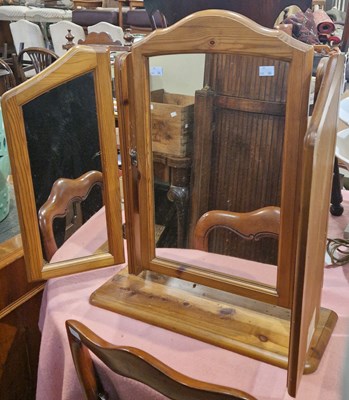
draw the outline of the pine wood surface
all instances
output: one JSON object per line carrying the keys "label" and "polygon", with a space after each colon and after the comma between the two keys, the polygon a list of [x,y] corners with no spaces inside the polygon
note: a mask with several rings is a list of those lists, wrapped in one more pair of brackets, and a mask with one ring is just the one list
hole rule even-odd
{"label": "pine wood surface", "polygon": [[153,151],[169,155],[173,157],[185,157],[190,155],[192,151],[192,140],[194,117],[194,97],[192,96],[171,93],[167,93],[162,90],[158,90],[151,93],[151,111]]}
{"label": "pine wood surface", "polygon": [[295,326],[289,346],[294,350],[290,352],[290,366],[288,378],[288,385],[290,394],[295,396],[312,335],[319,317],[319,307],[323,282],[323,271],[324,255],[326,251],[326,240],[328,221],[327,213],[329,208],[331,192],[338,116],[338,111],[344,71],[344,55],[336,54],[329,59],[323,80],[305,138],[304,145],[301,199],[301,206],[300,231],[298,236],[299,250],[296,271],[295,270],[294,300],[292,308],[292,322]]}
{"label": "pine wood surface", "polygon": [[[153,272],[143,273],[139,276],[129,275],[125,269],[95,291],[90,298],[91,303],[100,307],[195,338],[214,345],[287,369],[288,363],[290,332],[290,310],[231,294],[218,290],[172,278]],[[304,365],[304,373],[313,373],[317,368],[337,320],[337,315],[331,310],[321,309],[319,321],[312,339],[311,349]]]}

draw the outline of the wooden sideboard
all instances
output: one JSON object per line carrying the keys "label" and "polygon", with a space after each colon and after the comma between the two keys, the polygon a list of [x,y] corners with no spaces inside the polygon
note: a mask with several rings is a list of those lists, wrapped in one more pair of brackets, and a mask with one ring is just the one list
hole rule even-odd
{"label": "wooden sideboard", "polygon": [[21,239],[19,234],[0,244],[0,399],[5,400],[19,399],[24,400],[35,400],[36,381],[40,342],[41,338],[38,325],[39,312],[44,284],[42,282],[28,283],[26,275]]}

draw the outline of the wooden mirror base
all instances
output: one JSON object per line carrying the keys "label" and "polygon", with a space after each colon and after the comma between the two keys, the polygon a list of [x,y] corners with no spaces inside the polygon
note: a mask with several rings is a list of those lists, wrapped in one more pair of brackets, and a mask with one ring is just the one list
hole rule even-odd
{"label": "wooden mirror base", "polygon": [[[90,298],[91,304],[136,319],[203,341],[270,364],[287,369],[290,325],[290,310],[189,282],[148,271],[144,272],[138,276],[129,274],[125,268],[95,291]],[[319,322],[312,339],[304,373],[312,373],[317,369],[338,318],[335,312],[321,307]]]}

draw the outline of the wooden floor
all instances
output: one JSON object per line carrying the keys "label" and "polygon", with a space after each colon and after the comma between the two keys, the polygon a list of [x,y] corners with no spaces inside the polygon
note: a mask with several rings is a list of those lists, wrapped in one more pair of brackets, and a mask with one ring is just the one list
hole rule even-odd
{"label": "wooden floor", "polygon": [[0,243],[1,243],[20,233],[18,221],[18,217],[13,187],[14,186],[10,185],[10,210],[8,215],[0,224]]}

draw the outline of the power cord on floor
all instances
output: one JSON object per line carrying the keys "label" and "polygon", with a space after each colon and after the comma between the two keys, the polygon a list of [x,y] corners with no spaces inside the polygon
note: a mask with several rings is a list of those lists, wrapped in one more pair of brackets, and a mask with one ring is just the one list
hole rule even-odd
{"label": "power cord on floor", "polygon": [[332,264],[334,265],[341,266],[345,264],[349,263],[349,240],[347,239],[343,239],[339,238],[331,239],[327,238],[327,252],[331,259]]}

